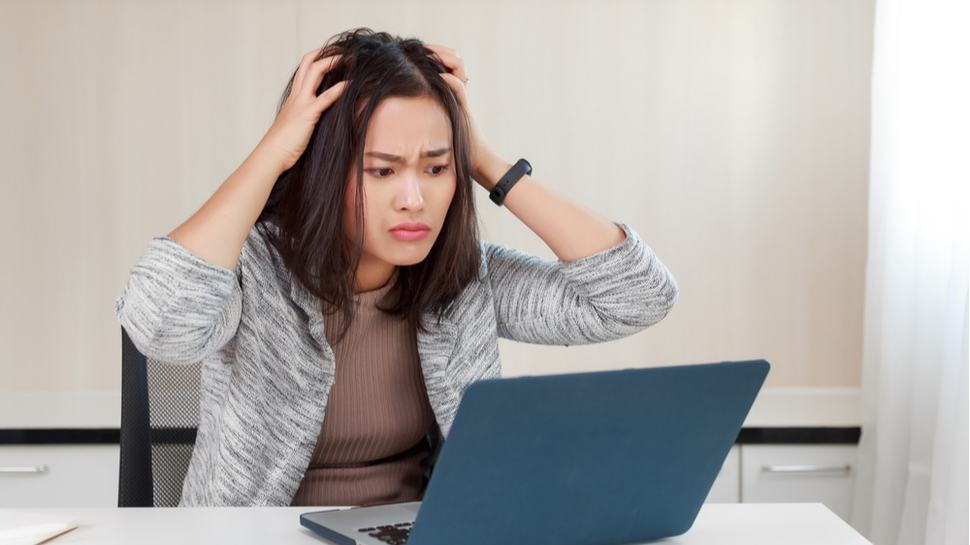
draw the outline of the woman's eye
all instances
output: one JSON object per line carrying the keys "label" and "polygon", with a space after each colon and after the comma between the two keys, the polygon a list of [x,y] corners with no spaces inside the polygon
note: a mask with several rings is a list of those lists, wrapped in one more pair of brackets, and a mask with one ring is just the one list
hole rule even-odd
{"label": "woman's eye", "polygon": [[447,168],[446,165],[435,165],[431,167],[427,170],[433,175],[437,175],[441,173]]}
{"label": "woman's eye", "polygon": [[369,172],[376,177],[383,178],[391,175],[393,171],[389,168],[377,168],[373,169],[370,169]]}

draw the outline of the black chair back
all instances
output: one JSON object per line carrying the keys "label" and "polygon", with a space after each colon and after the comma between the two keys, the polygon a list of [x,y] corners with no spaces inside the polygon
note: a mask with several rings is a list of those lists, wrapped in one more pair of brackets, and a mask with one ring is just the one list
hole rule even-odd
{"label": "black chair back", "polygon": [[122,399],[119,494],[118,507],[173,507],[178,505],[181,496],[182,486],[194,446],[199,418],[200,364],[187,365],[170,365],[145,357],[138,350],[122,327]]}

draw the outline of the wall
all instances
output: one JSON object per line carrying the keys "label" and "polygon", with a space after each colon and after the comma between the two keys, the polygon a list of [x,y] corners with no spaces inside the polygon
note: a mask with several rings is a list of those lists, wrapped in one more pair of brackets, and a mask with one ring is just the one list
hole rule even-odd
{"label": "wall", "polygon": [[[193,213],[250,151],[271,122],[278,97],[301,56],[340,30],[365,25],[456,47],[468,65],[472,106],[492,146],[507,159],[529,158],[538,179],[608,217],[631,224],[677,276],[682,297],[671,315],[657,327],[622,341],[591,347],[536,347],[503,342],[500,348],[507,375],[675,364],[763,357],[774,363],[769,386],[858,386],[860,378],[862,309],[866,231],[869,104],[873,0],[545,1],[421,1],[405,2],[113,2],[0,2],[0,309],[0,391],[117,390],[120,386],[120,332],[112,310],[130,269],[152,236],[164,235]],[[481,191],[479,204],[485,237],[548,257],[553,254],[504,209],[495,208]]]}

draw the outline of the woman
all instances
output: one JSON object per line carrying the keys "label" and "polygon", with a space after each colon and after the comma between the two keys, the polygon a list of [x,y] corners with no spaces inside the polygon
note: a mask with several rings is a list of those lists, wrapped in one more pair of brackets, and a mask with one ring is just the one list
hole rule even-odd
{"label": "woman", "polygon": [[[117,305],[117,316],[137,347],[150,358],[175,364],[202,362],[202,390],[197,441],[183,489],[182,505],[347,505],[419,500],[427,467],[441,436],[446,438],[464,389],[474,381],[500,376],[497,337],[550,345],[600,342],[632,334],[662,319],[677,299],[674,279],[633,231],[595,216],[539,184],[489,150],[467,108],[465,66],[453,51],[362,29],[338,35],[321,50],[306,54],[285,92],[276,120],[254,151],[198,212],[168,236],[155,238],[134,268]],[[547,242],[560,261],[549,262],[477,239],[472,179],[489,191],[504,177],[507,194],[501,203]]]}

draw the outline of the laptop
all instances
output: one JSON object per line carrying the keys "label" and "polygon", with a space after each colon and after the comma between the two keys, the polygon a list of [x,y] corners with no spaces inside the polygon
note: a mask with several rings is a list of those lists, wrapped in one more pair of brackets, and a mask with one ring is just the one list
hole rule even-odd
{"label": "laptop", "polygon": [[691,528],[769,370],[769,362],[760,360],[671,367],[490,380],[474,383],[466,390],[422,501],[302,514],[301,524],[339,545],[436,544],[489,545],[587,545],[628,544],[679,535]]}

